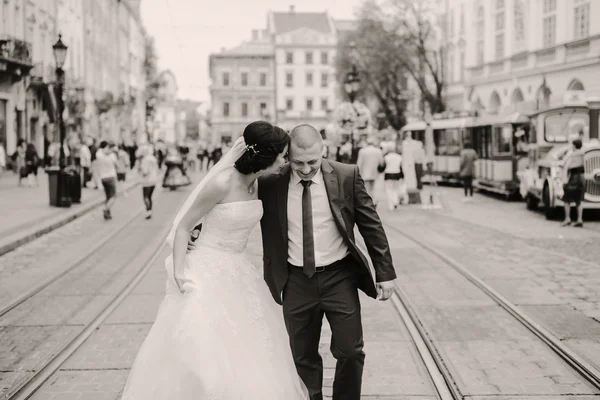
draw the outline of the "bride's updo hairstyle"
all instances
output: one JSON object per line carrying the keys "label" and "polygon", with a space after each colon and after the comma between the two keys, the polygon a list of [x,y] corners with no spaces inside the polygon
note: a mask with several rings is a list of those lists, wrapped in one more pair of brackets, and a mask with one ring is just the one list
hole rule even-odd
{"label": "bride's updo hairstyle", "polygon": [[251,174],[266,169],[272,165],[290,142],[290,137],[284,130],[265,121],[256,121],[249,124],[244,130],[243,135],[247,150],[235,163],[235,167],[241,174]]}

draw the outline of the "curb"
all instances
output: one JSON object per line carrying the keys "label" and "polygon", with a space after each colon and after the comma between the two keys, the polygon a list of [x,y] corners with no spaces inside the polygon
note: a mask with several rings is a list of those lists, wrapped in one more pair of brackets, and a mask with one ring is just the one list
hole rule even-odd
{"label": "curb", "polygon": [[[7,253],[63,226],[74,220],[83,216],[104,204],[104,197],[93,200],[88,204],[84,204],[82,208],[78,208],[75,210],[70,210],[58,216],[49,218],[47,221],[43,221],[40,226],[26,228],[13,234],[8,236],[8,238],[0,240],[0,256]],[[140,181],[136,181],[123,190],[127,192],[140,185]]]}

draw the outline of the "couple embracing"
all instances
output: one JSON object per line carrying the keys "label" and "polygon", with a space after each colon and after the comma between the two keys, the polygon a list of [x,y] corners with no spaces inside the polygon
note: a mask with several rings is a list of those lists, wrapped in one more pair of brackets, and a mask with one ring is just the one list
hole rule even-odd
{"label": "couple embracing", "polygon": [[[358,288],[371,297],[386,300],[392,295],[395,273],[386,236],[372,201],[355,166],[322,159],[323,142],[319,132],[311,125],[300,125],[288,133],[262,120],[248,124],[243,134],[193,191],[176,217],[169,238],[173,251],[166,264],[168,276],[166,294],[154,323],[137,356],[123,394],[122,400],[295,400],[322,399],[323,366],[319,346],[323,316],[327,317],[332,333],[330,350],[337,361],[333,391],[333,400],[359,400],[360,396],[364,359],[361,315]],[[245,251],[249,236],[259,220],[261,224],[264,262],[264,282]],[[355,224],[363,237],[374,267],[374,275],[354,239]],[[201,220],[202,228],[197,240],[190,242],[190,233]]]}

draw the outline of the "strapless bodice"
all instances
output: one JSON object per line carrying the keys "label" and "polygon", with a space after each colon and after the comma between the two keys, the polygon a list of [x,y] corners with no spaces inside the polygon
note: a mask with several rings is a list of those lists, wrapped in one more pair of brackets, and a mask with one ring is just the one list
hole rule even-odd
{"label": "strapless bodice", "polygon": [[197,241],[199,247],[205,246],[224,250],[229,252],[240,253],[245,249],[250,233],[262,217],[263,210],[261,200],[252,200],[250,201],[243,201],[217,204],[205,217],[203,221],[202,230]]}

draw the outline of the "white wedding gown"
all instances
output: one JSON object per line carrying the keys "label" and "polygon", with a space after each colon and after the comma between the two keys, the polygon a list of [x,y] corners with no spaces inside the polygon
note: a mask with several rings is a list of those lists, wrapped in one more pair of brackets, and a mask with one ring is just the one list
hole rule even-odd
{"label": "white wedding gown", "polygon": [[262,202],[252,201],[219,204],[206,215],[196,249],[187,254],[185,294],[180,294],[173,279],[172,257],[167,258],[166,268],[168,273],[166,295],[159,309],[157,317],[136,358],[123,393],[122,400],[302,400],[308,399],[307,392],[296,372],[280,307],[274,302],[259,270],[244,252],[249,235],[262,216]]}

